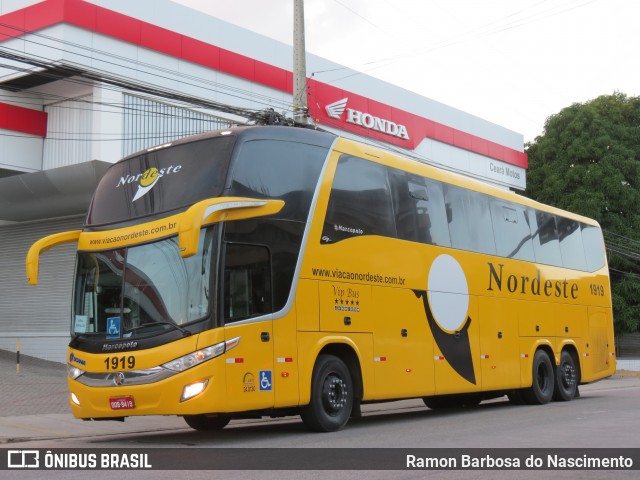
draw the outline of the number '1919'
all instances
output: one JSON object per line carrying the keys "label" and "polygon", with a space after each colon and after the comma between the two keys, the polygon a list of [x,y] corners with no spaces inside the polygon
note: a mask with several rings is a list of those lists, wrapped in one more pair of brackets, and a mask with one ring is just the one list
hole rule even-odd
{"label": "number '1919'", "polygon": [[120,357],[114,356],[105,358],[104,362],[107,370],[129,369],[133,369],[135,366],[135,356],[122,356]]}

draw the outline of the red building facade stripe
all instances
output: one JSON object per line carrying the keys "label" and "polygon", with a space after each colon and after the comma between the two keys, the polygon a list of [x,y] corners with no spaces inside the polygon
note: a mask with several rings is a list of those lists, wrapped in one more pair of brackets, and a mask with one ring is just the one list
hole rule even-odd
{"label": "red building facade stripe", "polygon": [[[65,23],[207,67],[282,91],[292,93],[292,72],[169,30],[81,0],[46,0],[40,3],[0,16],[0,42],[5,40],[61,23]],[[337,127],[409,149],[415,149],[425,137],[524,168],[528,168],[528,157],[525,153],[373,100],[310,79],[309,102],[311,114],[320,123]],[[410,141],[329,117],[325,114],[322,96],[330,103],[346,97],[360,111],[407,127]],[[338,96],[330,95],[332,90],[340,92]]]}
{"label": "red building facade stripe", "polygon": [[40,111],[4,103],[0,103],[0,129],[5,129],[41,137],[45,137],[47,128],[47,113]]}

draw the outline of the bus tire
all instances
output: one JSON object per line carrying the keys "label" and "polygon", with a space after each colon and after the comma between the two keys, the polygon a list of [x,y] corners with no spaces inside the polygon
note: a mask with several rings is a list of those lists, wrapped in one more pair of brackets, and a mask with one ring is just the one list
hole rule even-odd
{"label": "bus tire", "polygon": [[569,401],[576,397],[578,382],[578,372],[573,357],[569,352],[565,350],[561,353],[560,364],[557,368],[555,374],[555,386],[553,395],[553,399],[557,401]]}
{"label": "bus tire", "polygon": [[336,431],[344,428],[351,415],[354,401],[354,394],[353,383],[350,372],[344,362],[338,357],[331,355],[320,355],[317,360],[313,371],[311,389],[311,396],[309,405],[302,407],[300,413],[304,424],[313,431],[324,432]]}
{"label": "bus tire", "polygon": [[183,417],[188,426],[199,431],[212,431],[221,430],[231,421],[231,417],[227,415],[212,415],[200,414],[198,415],[185,415]]}
{"label": "bus tire", "polygon": [[539,348],[534,355],[532,369],[532,386],[522,391],[523,397],[528,404],[533,405],[540,405],[549,403],[552,398],[554,390],[554,367],[547,353],[543,350]]}

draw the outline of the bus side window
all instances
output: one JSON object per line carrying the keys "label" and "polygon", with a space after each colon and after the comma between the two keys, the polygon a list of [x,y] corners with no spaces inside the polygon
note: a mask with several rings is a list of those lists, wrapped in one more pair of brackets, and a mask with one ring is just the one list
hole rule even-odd
{"label": "bus side window", "polygon": [[580,223],[576,221],[559,217],[557,220],[557,224],[560,241],[560,250],[564,267],[579,270],[587,270],[584,249],[581,232]]}
{"label": "bus side window", "polygon": [[605,257],[604,244],[600,228],[588,225],[582,224],[582,237],[585,250],[587,265],[587,271],[593,272],[601,268],[605,265]]}
{"label": "bus side window", "polygon": [[486,195],[468,190],[466,192],[467,212],[469,224],[469,232],[474,243],[472,249],[476,252],[494,255],[496,254],[496,241],[492,224],[493,224],[490,209],[490,198]]}
{"label": "bus side window", "polygon": [[428,213],[430,221],[430,235],[432,245],[451,247],[451,243],[446,210],[443,192],[443,187],[441,183],[434,181],[426,180],[428,200]]}
{"label": "bus side window", "polygon": [[531,240],[531,231],[529,217],[529,211],[519,205],[494,199],[491,199],[491,211],[497,249],[497,254],[504,257],[530,261],[535,261],[533,247]]}
{"label": "bus side window", "polygon": [[446,205],[447,217],[449,228],[452,247],[467,250],[472,250],[470,240],[470,236],[468,227],[467,214],[464,201],[465,197],[463,196],[464,192],[462,189],[449,185],[445,185],[444,193]]}
{"label": "bus side window", "polygon": [[534,215],[531,215],[531,231],[535,256],[538,263],[556,266],[562,266],[562,258],[560,252],[560,248],[555,215],[536,210]]}
{"label": "bus side window", "polygon": [[413,204],[416,232],[416,240],[422,243],[432,244],[433,240],[430,233],[431,226],[432,226],[429,213],[429,196],[423,180],[421,183],[416,183],[409,181],[408,184],[408,194]]}
{"label": "bus side window", "polygon": [[428,194],[423,178],[393,169],[392,168],[390,178],[392,186],[397,233],[399,239],[417,242],[427,243],[431,243],[431,239],[428,230],[430,222],[428,211],[426,205],[428,198]]}
{"label": "bus side window", "polygon": [[270,254],[268,249],[263,246],[235,244],[227,244],[225,251],[224,276],[224,318],[227,323],[260,315],[272,313],[272,300]]}
{"label": "bus side window", "polygon": [[390,190],[387,179],[387,169],[382,165],[356,157],[344,155],[339,160],[334,179],[327,209],[321,243],[330,243],[340,241],[348,238],[366,235],[377,235],[396,238],[396,231]]}
{"label": "bus side window", "polygon": [[441,183],[418,176],[397,171],[393,171],[394,200],[397,232],[400,239],[419,242],[427,244],[443,246],[450,246],[449,233]]}
{"label": "bus side window", "polygon": [[452,247],[470,251],[488,254],[495,254],[496,250],[491,217],[489,209],[489,198],[485,195],[454,186],[445,184],[444,193],[447,216]]}

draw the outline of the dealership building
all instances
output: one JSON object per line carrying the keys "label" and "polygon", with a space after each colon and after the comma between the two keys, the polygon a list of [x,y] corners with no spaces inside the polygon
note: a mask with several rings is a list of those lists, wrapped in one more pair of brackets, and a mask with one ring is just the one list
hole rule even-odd
{"label": "dealership building", "polygon": [[[75,243],[58,247],[42,254],[39,286],[26,286],[25,257],[29,246],[38,239],[56,232],[80,229],[96,183],[111,164],[131,153],[189,135],[247,123],[245,112],[273,111],[291,117],[293,108],[292,47],[166,0],[115,1],[111,0],[2,0],[0,4],[0,153],[0,350],[15,351],[19,342],[21,353],[64,363],[69,331]],[[323,130],[390,149],[420,161],[464,174],[506,189],[525,190],[527,161],[521,134],[433,100],[309,54],[306,59],[309,120]]]}

